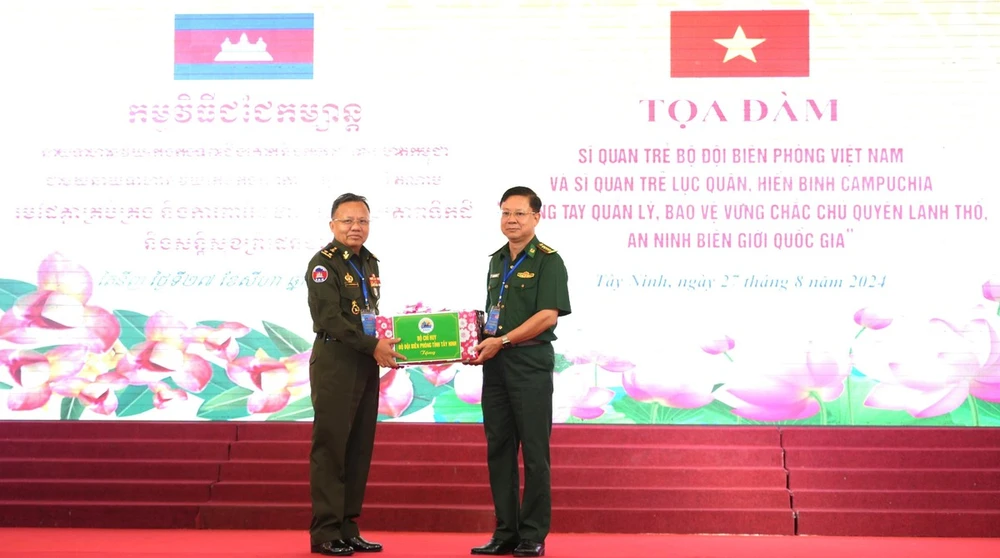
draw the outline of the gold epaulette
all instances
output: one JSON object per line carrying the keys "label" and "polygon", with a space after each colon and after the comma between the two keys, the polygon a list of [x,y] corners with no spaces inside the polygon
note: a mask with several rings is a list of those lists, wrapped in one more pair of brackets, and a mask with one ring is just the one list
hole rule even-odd
{"label": "gold epaulette", "polygon": [[543,243],[539,242],[537,246],[539,250],[546,254],[551,254],[556,253],[556,250],[547,245]]}

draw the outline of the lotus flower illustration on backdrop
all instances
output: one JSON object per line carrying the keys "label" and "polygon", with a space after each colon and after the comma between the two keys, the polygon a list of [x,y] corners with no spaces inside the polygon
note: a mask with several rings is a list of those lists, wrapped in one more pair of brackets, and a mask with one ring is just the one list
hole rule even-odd
{"label": "lotus flower illustration on backdrop", "polygon": [[52,253],[42,261],[38,270],[38,289],[34,292],[21,296],[0,319],[0,339],[18,344],[47,345],[79,345],[98,352],[109,349],[120,334],[120,325],[112,314],[99,307],[88,305],[93,289],[92,278],[87,270],[58,253]]}
{"label": "lotus flower illustration on backdrop", "polygon": [[576,365],[593,363],[597,367],[608,372],[615,373],[622,373],[635,368],[635,364],[630,361],[613,356],[600,353],[596,351],[585,351],[575,352],[571,350],[562,355],[571,363]]}
{"label": "lotus flower illustration on backdrop", "polygon": [[593,386],[591,373],[588,369],[579,367],[571,367],[554,375],[553,412],[553,423],[564,423],[571,417],[582,419],[593,419],[604,415],[604,407],[614,398],[614,392],[608,389]]}
{"label": "lotus flower illustration on backdrop", "polygon": [[12,389],[7,398],[8,408],[14,411],[28,411],[40,408],[47,404],[54,392],[53,386],[67,381],[80,372],[85,363],[87,351],[84,347],[60,346],[42,354],[34,351],[17,349],[0,351],[0,370],[12,381]]}
{"label": "lotus flower illustration on backdrop", "polygon": [[165,382],[158,382],[149,386],[154,395],[154,407],[161,410],[168,408],[177,401],[186,401],[188,398],[188,393],[183,390],[170,388]]}
{"label": "lotus flower illustration on backdrop", "polygon": [[[1000,280],[994,281],[991,280],[984,283],[982,289],[983,296],[988,300],[995,302],[1000,302]],[[998,305],[997,314],[1000,315],[1000,307]]]}
{"label": "lotus flower illustration on backdrop", "polygon": [[691,409],[703,407],[715,399],[713,392],[715,381],[710,375],[666,370],[662,367],[641,365],[624,373],[622,379],[623,388],[630,397],[641,402],[655,402],[668,407]]}
{"label": "lotus flower illustration on backdrop", "polygon": [[1000,339],[997,318],[990,309],[979,305],[970,314],[954,319],[935,318],[902,326],[895,336],[881,343],[858,346],[855,362],[870,377],[880,382],[870,392],[864,405],[875,408],[904,411],[917,418],[934,417],[952,412],[972,397],[991,402],[1000,402]]}
{"label": "lotus flower illustration on backdrop", "polygon": [[53,386],[53,390],[66,397],[74,397],[85,405],[87,409],[102,415],[109,415],[115,412],[118,406],[118,400],[116,392],[128,386],[130,381],[124,376],[115,372],[108,372],[97,375],[92,381],[78,376],[69,379]]}
{"label": "lotus flower illustration on backdrop", "polygon": [[426,365],[420,367],[421,371],[426,379],[435,387],[439,387],[447,384],[453,380],[456,376],[458,369],[450,364]]}
{"label": "lotus flower illustration on backdrop", "polygon": [[735,346],[735,341],[728,336],[723,335],[710,340],[702,345],[701,348],[705,353],[712,355],[724,355],[728,360],[733,361],[732,357],[729,355],[729,351],[733,350]]}
{"label": "lotus flower illustration on backdrop", "polygon": [[414,389],[412,381],[409,377],[409,372],[402,368],[390,369],[380,380],[378,413],[394,418],[399,417],[410,405],[414,398]]}
{"label": "lotus flower illustration on backdrop", "polygon": [[873,330],[875,331],[883,329],[891,325],[893,319],[885,315],[879,311],[871,308],[862,308],[857,311],[854,316],[855,323],[861,326],[861,330],[856,334],[855,339],[867,330]]}
{"label": "lotus flower illustration on backdrop", "polygon": [[75,354],[73,358],[81,358],[82,367],[75,375],[64,378],[52,384],[52,392],[67,398],[75,398],[88,409],[99,414],[109,415],[117,410],[118,400],[115,392],[128,386],[130,382],[127,377],[117,371],[118,364],[127,353],[120,341],[116,341],[110,350],[99,353],[87,352],[81,357]]}
{"label": "lotus flower illustration on backdrop", "polygon": [[476,405],[480,404],[482,399],[483,375],[482,367],[461,367],[458,371],[454,379],[454,387],[457,398],[462,401],[469,404]]}
{"label": "lotus flower illustration on backdrop", "polygon": [[250,413],[271,413],[285,408],[291,398],[305,393],[308,389],[309,377],[309,360],[311,351],[278,359],[272,358],[260,352],[252,357],[243,357],[233,360],[226,368],[227,375],[236,385],[253,391],[247,401],[247,408]]}
{"label": "lotus flower illustration on backdrop", "polygon": [[240,323],[234,322],[224,322],[218,327],[198,326],[188,330],[180,336],[187,352],[194,354],[202,352],[224,361],[231,361],[238,356],[240,349],[237,339],[250,333],[250,328]]}
{"label": "lotus flower illustration on backdrop", "polygon": [[760,354],[760,360],[745,357],[740,360],[752,362],[754,367],[765,372],[758,375],[748,374],[740,376],[715,393],[717,399],[733,408],[733,414],[752,420],[769,421],[805,419],[820,413],[822,403],[834,401],[843,393],[850,368],[847,355],[821,348],[810,342],[798,361],[773,361],[774,355]]}
{"label": "lotus flower illustration on backdrop", "polygon": [[117,371],[128,378],[131,384],[150,385],[170,377],[181,387],[190,392],[196,393],[202,391],[211,378],[212,370],[210,363],[200,356],[188,352],[184,337],[188,330],[183,323],[164,312],[158,312],[148,318],[145,327],[146,341],[133,347],[131,353],[119,362]]}

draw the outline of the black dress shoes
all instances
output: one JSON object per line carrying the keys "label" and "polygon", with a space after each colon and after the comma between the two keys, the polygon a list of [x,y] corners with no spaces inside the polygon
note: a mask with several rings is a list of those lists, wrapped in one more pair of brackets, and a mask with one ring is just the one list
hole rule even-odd
{"label": "black dress shoes", "polygon": [[537,557],[544,556],[544,544],[526,540],[522,540],[513,551],[513,556],[518,557]]}
{"label": "black dress shoes", "polygon": [[327,556],[349,556],[354,553],[354,549],[346,540],[334,540],[319,544],[315,544],[311,546],[311,553],[315,554],[319,554]]}
{"label": "black dress shoes", "polygon": [[358,535],[347,539],[345,541],[355,552],[380,552],[383,548],[381,544],[367,541]]}
{"label": "black dress shoes", "polygon": [[471,554],[476,555],[503,555],[510,554],[518,545],[517,540],[502,541],[492,537],[489,542],[482,546],[471,549]]}

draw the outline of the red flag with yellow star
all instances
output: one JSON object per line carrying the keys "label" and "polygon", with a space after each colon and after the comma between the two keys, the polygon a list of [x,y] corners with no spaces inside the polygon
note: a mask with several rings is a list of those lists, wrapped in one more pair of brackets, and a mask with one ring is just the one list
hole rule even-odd
{"label": "red flag with yellow star", "polygon": [[671,77],[808,77],[810,68],[809,43],[810,18],[808,10],[758,10],[754,11],[675,11],[671,13]]}

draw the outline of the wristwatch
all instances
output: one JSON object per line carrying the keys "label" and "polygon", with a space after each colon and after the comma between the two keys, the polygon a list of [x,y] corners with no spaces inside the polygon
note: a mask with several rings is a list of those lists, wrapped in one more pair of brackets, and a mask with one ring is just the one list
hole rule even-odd
{"label": "wristwatch", "polygon": [[501,337],[502,344],[502,348],[507,348],[511,343],[507,335],[505,335]]}

